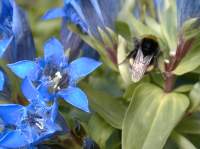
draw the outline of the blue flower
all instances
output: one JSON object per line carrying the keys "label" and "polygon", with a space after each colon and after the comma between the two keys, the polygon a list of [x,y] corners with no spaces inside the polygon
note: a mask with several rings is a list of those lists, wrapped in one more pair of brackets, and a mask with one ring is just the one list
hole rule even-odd
{"label": "blue flower", "polygon": [[4,90],[3,89],[5,80],[4,74],[0,69],[0,91]]}
{"label": "blue flower", "polygon": [[86,22],[81,9],[80,6],[80,0],[65,0],[64,5],[64,7],[62,8],[54,8],[48,11],[43,17],[43,19],[47,20],[49,19],[53,19],[59,17],[64,17],[67,22],[72,22],[81,28],[83,32],[88,32],[88,30]]}
{"label": "blue flower", "polygon": [[23,79],[27,76],[33,81],[37,89],[42,93],[45,98],[43,99],[48,99],[53,100],[59,97],[63,98],[67,102],[78,108],[83,110],[89,112],[87,96],[85,94],[81,89],[76,86],[77,81],[86,76],[97,68],[101,65],[101,63],[92,59],[84,57],[79,58],[75,60],[68,64],[68,59],[69,58],[65,57],[64,50],[60,42],[56,38],[52,38],[47,41],[44,47],[44,58],[39,58],[35,61],[31,61],[27,60],[21,61],[8,65],[9,68],[19,77]]}
{"label": "blue flower", "polygon": [[198,0],[189,1],[187,0],[176,0],[177,6],[177,7],[178,23],[180,27],[186,20],[187,20],[191,18],[200,17],[200,1]]}
{"label": "blue flower", "polygon": [[22,89],[24,96],[28,99],[30,103],[28,106],[24,106],[15,104],[4,104],[0,105],[0,122],[2,130],[0,134],[0,147],[9,148],[18,148],[25,147],[34,146],[58,133],[67,130],[59,123],[66,123],[64,122],[58,122],[60,116],[58,112],[58,107],[55,101],[53,105],[47,106],[47,104],[41,100],[42,97],[38,91],[34,87],[29,79],[25,78],[22,85]]}
{"label": "blue flower", "polygon": [[18,6],[14,0],[1,0],[0,2],[1,6],[0,17],[0,36],[2,37],[0,41],[0,56],[3,56],[7,61],[11,62],[15,62],[19,60],[26,59],[33,59],[35,56],[35,51],[36,53],[35,46],[33,40],[31,31],[27,21],[26,15],[22,9],[18,7]]}
{"label": "blue flower", "polygon": [[[44,20],[52,19],[60,17],[64,17],[65,20],[67,16],[67,20],[79,26],[84,31],[90,34],[91,32],[94,36],[98,36],[97,26],[98,27],[102,27],[102,28],[106,26],[112,28],[114,28],[114,24],[119,11],[121,7],[121,3],[120,0],[100,0],[102,1],[94,0],[90,0],[92,1],[86,0],[65,0],[65,3],[63,8],[55,8],[48,11],[43,17]],[[73,11],[71,11],[71,8],[73,8]]]}

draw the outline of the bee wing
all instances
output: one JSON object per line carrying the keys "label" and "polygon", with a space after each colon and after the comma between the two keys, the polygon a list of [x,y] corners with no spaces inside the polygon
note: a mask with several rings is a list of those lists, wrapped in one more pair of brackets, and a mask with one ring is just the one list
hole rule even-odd
{"label": "bee wing", "polygon": [[132,81],[134,82],[138,82],[140,79],[141,81],[141,79],[145,73],[149,64],[150,64],[151,60],[153,57],[153,55],[147,56],[145,58],[141,50],[142,49],[139,49],[137,54],[134,60],[133,64],[131,64],[131,65]]}

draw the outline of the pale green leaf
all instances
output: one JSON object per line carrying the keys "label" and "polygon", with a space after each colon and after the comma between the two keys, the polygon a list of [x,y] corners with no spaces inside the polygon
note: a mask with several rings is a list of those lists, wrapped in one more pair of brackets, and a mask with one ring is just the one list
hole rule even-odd
{"label": "pale green leaf", "polygon": [[138,87],[135,91],[135,93],[130,104],[124,119],[122,129],[122,148],[125,149],[162,149],[171,133],[174,128],[178,123],[181,119],[189,105],[189,99],[185,95],[176,93],[172,93],[168,94],[164,93],[161,89],[156,86],[151,84],[145,83]]}
{"label": "pale green leaf", "polygon": [[[125,58],[126,60],[127,55],[126,51],[127,45],[126,41],[123,37],[119,35],[118,37],[118,41],[119,45],[118,43],[117,57],[119,65],[118,66],[119,71],[124,82],[126,86],[132,83],[131,78],[130,70],[128,69],[130,69],[129,66],[129,62],[124,62]],[[123,62],[125,63],[122,63]]]}
{"label": "pale green leaf", "polygon": [[193,85],[182,85],[174,89],[175,92],[184,93],[189,92],[193,87]]}
{"label": "pale green leaf", "polygon": [[200,105],[200,83],[199,82],[197,83],[193,86],[193,88],[190,93],[189,95],[190,99],[190,104],[189,111],[192,112],[197,111],[197,110]]}

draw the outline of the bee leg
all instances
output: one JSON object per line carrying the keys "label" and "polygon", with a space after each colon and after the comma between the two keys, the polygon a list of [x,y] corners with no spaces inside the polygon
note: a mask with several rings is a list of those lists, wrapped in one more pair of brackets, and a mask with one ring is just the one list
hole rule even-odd
{"label": "bee leg", "polygon": [[133,55],[137,54],[136,53],[136,50],[134,50],[130,52],[123,61],[118,64],[119,65],[123,64],[128,60],[133,57]]}

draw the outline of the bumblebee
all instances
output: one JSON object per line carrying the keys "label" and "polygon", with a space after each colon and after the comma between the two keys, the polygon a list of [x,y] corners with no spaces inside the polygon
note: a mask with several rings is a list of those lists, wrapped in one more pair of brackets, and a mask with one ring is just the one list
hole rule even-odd
{"label": "bumblebee", "polygon": [[143,38],[134,40],[134,47],[133,51],[130,52],[126,58],[122,63],[126,61],[127,60],[129,61],[131,76],[132,74],[132,80],[133,82],[137,82],[141,80],[145,73],[152,70],[157,63],[157,59],[160,52],[160,50],[158,42],[156,37],[151,35],[147,35],[149,36],[144,36]]}

